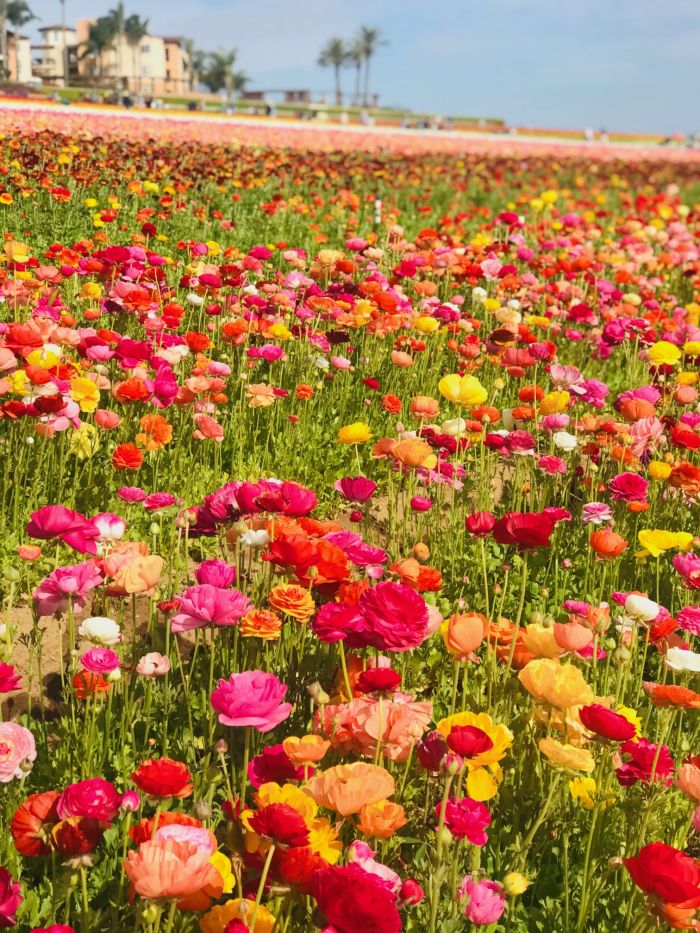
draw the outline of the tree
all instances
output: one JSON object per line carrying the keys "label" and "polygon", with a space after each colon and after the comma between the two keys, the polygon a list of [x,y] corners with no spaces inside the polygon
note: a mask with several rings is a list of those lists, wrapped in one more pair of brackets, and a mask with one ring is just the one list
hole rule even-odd
{"label": "tree", "polygon": [[383,37],[378,29],[370,27],[362,26],[357,37],[357,41],[362,51],[364,62],[364,79],[363,102],[364,106],[368,106],[369,92],[369,78],[370,62],[380,46],[389,44]]}
{"label": "tree", "polygon": [[36,18],[25,0],[0,0],[0,54],[2,58],[2,75],[5,79],[9,76],[8,59],[8,24],[16,28],[20,28]]}
{"label": "tree", "polygon": [[[123,33],[132,51],[132,65],[135,78],[138,76],[139,89],[141,85],[140,66],[140,44],[143,37],[147,35],[149,22],[148,20],[142,20],[138,14],[131,14],[124,20],[123,29]],[[139,62],[137,66],[137,49]]]}
{"label": "tree", "polygon": [[340,76],[341,68],[348,62],[349,58],[348,50],[343,40],[337,37],[332,37],[326,44],[319,55],[318,64],[322,67],[331,67],[334,69],[335,83],[335,101],[337,106],[342,106],[342,94]]}
{"label": "tree", "polygon": [[92,64],[90,69],[96,77],[101,76],[103,56],[104,51],[113,46],[115,35],[115,23],[110,17],[104,16],[99,18],[89,26],[87,39],[83,42],[80,57],[91,59]]}
{"label": "tree", "polygon": [[200,82],[201,75],[206,70],[208,56],[204,51],[196,48],[194,40],[190,39],[184,39],[184,47],[187,53],[189,61],[189,78],[190,90],[196,90]]}
{"label": "tree", "polygon": [[360,102],[360,90],[362,65],[364,61],[364,52],[359,40],[355,39],[348,50],[348,63],[355,68],[355,85],[353,97],[353,103],[358,106]]}
{"label": "tree", "polygon": [[214,93],[224,89],[229,99],[234,93],[243,89],[248,80],[246,74],[233,70],[237,55],[237,50],[220,50],[208,54],[205,68],[201,75],[202,82]]}

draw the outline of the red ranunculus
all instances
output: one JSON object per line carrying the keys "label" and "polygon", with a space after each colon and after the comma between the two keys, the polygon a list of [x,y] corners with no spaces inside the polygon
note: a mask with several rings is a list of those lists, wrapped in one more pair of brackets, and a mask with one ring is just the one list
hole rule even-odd
{"label": "red ranunculus", "polygon": [[465,518],[465,526],[468,532],[477,537],[484,537],[490,533],[493,529],[496,521],[492,513],[488,511],[482,511],[471,514]]}
{"label": "red ranunculus", "polygon": [[96,819],[79,817],[63,820],[54,826],[51,836],[54,846],[61,855],[68,857],[73,857],[87,854],[94,851],[102,838],[105,826]]}
{"label": "red ranunculus", "polygon": [[446,739],[449,749],[465,759],[471,759],[493,748],[493,742],[486,732],[474,726],[455,726],[451,730]]}
{"label": "red ranunculus", "polygon": [[143,455],[140,449],[134,443],[124,443],[116,447],[113,453],[112,460],[113,467],[117,470],[121,471],[126,470],[138,470],[142,464],[143,460]]}
{"label": "red ranunculus", "polygon": [[526,513],[510,512],[494,523],[493,536],[498,543],[518,546],[519,549],[530,549],[549,546],[551,535],[554,529],[554,524],[549,516],[539,513]]}
{"label": "red ranunculus", "polygon": [[642,848],[637,856],[624,859],[624,864],[636,885],[644,892],[655,896],[665,903],[688,908],[700,907],[700,865],[693,858],[669,845],[659,842],[654,842]]}
{"label": "red ranunculus", "polygon": [[391,692],[397,690],[401,683],[401,675],[396,671],[390,668],[381,668],[377,667],[361,672],[357,680],[355,690],[360,693]]}
{"label": "red ranunculus", "polygon": [[191,795],[193,790],[192,778],[188,769],[184,763],[165,757],[158,759],[150,759],[142,762],[132,774],[131,779],[137,787],[149,796],[158,798],[175,797],[185,798]]}
{"label": "red ranunculus", "polygon": [[286,804],[279,803],[266,806],[254,813],[248,822],[255,833],[270,840],[277,845],[282,845],[288,847],[300,847],[307,846],[309,841],[309,831],[303,818],[297,810]]}
{"label": "red ranunculus", "polygon": [[392,893],[382,882],[355,864],[344,866],[329,866],[316,872],[312,880],[312,891],[320,911],[333,929],[339,933],[401,933],[402,922]]}
{"label": "red ranunculus", "polygon": [[10,830],[16,848],[19,853],[26,856],[49,856],[52,848],[47,844],[47,839],[52,827],[60,820],[56,811],[56,804],[61,795],[56,790],[31,795],[15,812],[11,821]]}
{"label": "red ranunculus", "polygon": [[615,742],[624,742],[634,737],[636,730],[634,725],[622,715],[611,710],[600,704],[595,703],[580,708],[579,717],[586,729],[605,739]]}

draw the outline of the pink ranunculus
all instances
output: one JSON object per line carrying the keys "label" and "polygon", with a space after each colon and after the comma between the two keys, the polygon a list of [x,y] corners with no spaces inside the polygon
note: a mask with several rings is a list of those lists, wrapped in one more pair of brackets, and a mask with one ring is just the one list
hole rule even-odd
{"label": "pink ranunculus", "polygon": [[47,927],[37,928],[33,928],[29,933],[76,933],[74,927],[63,924],[53,924]]}
{"label": "pink ranunculus", "polygon": [[612,479],[608,484],[608,488],[612,494],[613,500],[623,501],[628,503],[645,501],[648,489],[648,482],[642,477],[634,473],[625,472],[620,474]]}
{"label": "pink ranunculus", "polygon": [[148,511],[154,511],[169,507],[176,503],[176,497],[170,493],[164,492],[149,494],[143,501],[144,508]]}
{"label": "pink ranunculus", "polygon": [[[468,798],[451,797],[445,804],[445,811],[444,824],[456,839],[466,838],[472,845],[482,846],[489,840],[485,831],[491,821],[491,815],[484,803]],[[442,802],[436,806],[436,820],[440,820],[442,809]]]}
{"label": "pink ranunculus", "polygon": [[399,875],[387,866],[376,860],[374,852],[368,844],[360,840],[354,840],[347,849],[347,860],[349,864],[356,864],[390,890],[396,896],[401,886],[401,879]]}
{"label": "pink ranunculus", "polygon": [[224,430],[221,424],[214,418],[204,413],[198,413],[193,416],[196,428],[192,436],[197,440],[204,440],[209,439],[213,440],[218,444],[223,443],[224,437]]}
{"label": "pink ranunculus", "polygon": [[146,499],[148,494],[144,490],[139,487],[132,487],[126,486],[118,489],[117,494],[124,502],[133,503],[141,502]]}
{"label": "pink ranunculus", "polygon": [[136,673],[141,676],[150,677],[162,676],[169,672],[171,667],[168,657],[156,652],[150,652],[140,658],[136,667]]}
{"label": "pink ranunculus", "polygon": [[59,816],[62,820],[76,817],[90,819],[95,819],[101,822],[111,822],[120,810],[121,796],[110,782],[100,777],[94,777],[68,785],[56,802],[56,808]]}
{"label": "pink ranunculus", "polygon": [[385,581],[365,591],[359,600],[358,607],[368,626],[368,644],[383,651],[403,652],[419,646],[425,640],[428,623],[428,612],[424,598],[410,587],[391,581]]}
{"label": "pink ranunculus", "polygon": [[409,505],[412,510],[418,512],[427,512],[432,508],[433,502],[429,497],[423,496],[415,496],[411,498]]}
{"label": "pink ranunculus", "polygon": [[[689,606],[683,608],[676,614],[676,619],[680,628],[694,635],[700,635],[700,606]],[[0,664],[0,672],[2,666]],[[0,682],[1,680],[1,672],[0,674]],[[0,686],[0,693],[2,689]]]}
{"label": "pink ranunculus", "polygon": [[9,872],[4,867],[0,867],[0,928],[7,928],[14,927],[17,922],[17,911],[23,901],[21,890],[19,883],[15,882]]}
{"label": "pink ranunculus", "polygon": [[74,608],[80,612],[85,606],[85,599],[88,593],[103,582],[102,574],[93,562],[88,561],[83,563],[58,568],[41,581],[33,594],[34,605],[37,612],[40,616],[49,616],[67,607],[69,599],[72,599]]}
{"label": "pink ranunculus", "polygon": [[21,680],[14,667],[10,664],[0,662],[0,694],[6,694],[21,689]]}
{"label": "pink ranunculus", "polygon": [[334,487],[348,502],[364,503],[372,496],[377,487],[375,482],[363,476],[345,477],[339,480],[334,483]]}
{"label": "pink ranunculus", "polygon": [[348,703],[324,706],[322,719],[318,710],[315,720],[315,729],[331,740],[332,746],[344,753],[353,752],[361,756],[373,756],[379,740],[384,757],[394,761],[406,761],[413,748],[428,729],[432,713],[432,703],[428,701],[415,701],[409,694],[395,693],[388,699],[379,700],[372,696],[357,697]]}
{"label": "pink ranunculus", "polygon": [[100,647],[95,647],[87,651],[81,656],[80,661],[83,669],[95,674],[107,674],[119,669],[120,663],[120,658],[114,651],[108,648]]}
{"label": "pink ranunculus", "polygon": [[84,553],[97,554],[96,538],[100,535],[95,523],[79,513],[60,505],[47,505],[32,513],[25,530],[29,536],[42,540],[49,540],[57,538],[79,552]]}
{"label": "pink ranunculus", "polygon": [[583,506],[582,513],[582,523],[598,525],[609,523],[612,519],[612,510],[608,504],[600,502],[592,502]]}
{"label": "pink ranunculus", "polygon": [[95,413],[95,421],[99,427],[105,430],[111,430],[117,428],[121,423],[121,417],[115,412],[98,408]]}
{"label": "pink ranunculus", "polygon": [[198,851],[211,855],[217,850],[217,841],[212,831],[203,827],[178,824],[174,823],[158,828],[155,838],[161,840],[172,839],[178,842],[185,842],[190,843],[196,847]]}
{"label": "pink ranunculus", "polygon": [[123,536],[126,530],[126,521],[121,517],[113,513],[99,513],[92,518],[92,520],[99,530],[99,542],[112,542],[120,540]]}
{"label": "pink ranunculus", "polygon": [[207,584],[222,589],[227,589],[232,586],[236,581],[236,570],[235,566],[231,565],[220,559],[210,559],[199,564],[195,571],[195,578],[198,584]]}
{"label": "pink ranunculus", "polygon": [[288,717],[292,710],[292,705],[283,701],[288,689],[272,674],[257,670],[253,670],[236,674],[232,674],[228,680],[221,679],[211,697],[211,704],[218,714],[219,722],[223,725],[240,727],[251,726],[260,732],[268,732]]}
{"label": "pink ranunculus", "polygon": [[471,876],[466,876],[460,885],[457,894],[458,900],[464,904],[464,914],[470,923],[480,926],[488,926],[498,921],[505,911],[505,890],[496,882],[489,880],[474,881]]}
{"label": "pink ranunculus", "polygon": [[357,566],[365,567],[385,563],[388,559],[388,555],[383,549],[371,546],[364,542],[361,536],[355,533],[347,531],[337,531],[325,535],[324,539],[341,548],[351,562]]}
{"label": "pink ranunculus", "polygon": [[33,733],[14,721],[0,723],[0,783],[8,783],[15,778],[23,778],[31,769],[31,765],[36,758],[36,748]]}
{"label": "pink ranunculus", "polygon": [[189,587],[180,598],[180,606],[171,621],[171,630],[176,633],[212,625],[221,626],[232,626],[237,624],[240,620],[252,607],[250,600],[237,590],[227,590],[205,583]]}

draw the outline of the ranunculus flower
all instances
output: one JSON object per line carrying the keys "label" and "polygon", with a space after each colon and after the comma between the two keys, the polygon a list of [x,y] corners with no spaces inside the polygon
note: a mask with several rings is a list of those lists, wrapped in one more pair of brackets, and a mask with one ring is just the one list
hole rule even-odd
{"label": "ranunculus flower", "polygon": [[315,775],[305,786],[317,804],[336,811],[342,816],[358,813],[364,805],[377,802],[388,798],[394,793],[395,785],[392,775],[384,768],[364,762],[354,762],[335,766]]}
{"label": "ranunculus flower", "polygon": [[501,885],[491,880],[474,881],[472,877],[466,876],[460,885],[457,894],[458,900],[463,904],[464,914],[470,923],[480,926],[488,926],[499,920],[505,909],[505,892]]}
{"label": "ranunculus flower", "polygon": [[119,657],[112,649],[96,647],[89,650],[81,655],[80,662],[83,669],[95,674],[107,674],[119,669],[120,663]]}
{"label": "ranunculus flower", "polygon": [[131,775],[131,779],[137,787],[150,797],[161,798],[173,797],[184,798],[190,796],[193,790],[192,779],[186,764],[166,757],[156,759],[148,759],[142,762]]}
{"label": "ranunculus flower", "polygon": [[352,863],[346,866],[329,866],[316,872],[312,881],[312,892],[321,913],[337,933],[356,933],[360,931],[380,931],[384,933],[401,933],[402,921],[395,902],[395,896],[382,882],[357,864]]}
{"label": "ranunculus flower", "polygon": [[82,622],[79,629],[79,633],[80,637],[95,644],[107,647],[115,645],[120,643],[122,636],[118,624],[114,620],[104,617],[89,617]]}
{"label": "ranunculus flower", "polygon": [[586,729],[607,740],[617,742],[624,742],[634,737],[636,730],[634,725],[623,716],[600,704],[596,703],[581,707],[579,711],[579,718]]}
{"label": "ranunculus flower", "polygon": [[549,546],[551,535],[554,529],[554,522],[546,515],[542,513],[525,513],[511,512],[496,521],[493,530],[493,536],[497,543],[514,545],[523,550]]}
{"label": "ranunculus flower", "polygon": [[141,676],[150,677],[155,677],[162,676],[169,672],[171,667],[169,658],[157,652],[150,652],[140,658],[136,667],[136,673]]}
{"label": "ranunculus flower", "polygon": [[99,568],[89,561],[79,564],[59,567],[41,581],[32,595],[36,612],[42,616],[49,616],[67,608],[70,599],[76,611],[81,611],[84,607],[87,594],[102,583],[103,578]]}
{"label": "ranunculus flower", "polygon": [[[491,821],[491,815],[485,804],[468,798],[461,798],[452,796],[445,804],[444,824],[456,839],[466,838],[472,845],[482,846],[489,840],[485,831]],[[437,821],[440,821],[443,806],[441,802],[436,807],[435,811]]]}
{"label": "ranunculus flower", "polygon": [[97,554],[95,539],[100,535],[95,523],[79,513],[60,505],[47,505],[32,513],[25,530],[29,536],[42,540],[49,540],[58,538],[81,553]]}
{"label": "ranunculus flower", "polygon": [[253,670],[231,675],[228,680],[221,679],[211,697],[211,704],[218,714],[219,722],[224,725],[235,727],[252,726],[260,732],[268,732],[289,716],[292,710],[292,705],[283,701],[288,688],[272,674],[257,670]]}
{"label": "ranunculus flower", "polygon": [[36,758],[36,748],[33,734],[28,729],[13,721],[0,722],[0,783],[8,783],[15,778],[23,778],[31,769],[32,764]]}
{"label": "ranunculus flower", "polygon": [[14,667],[10,664],[0,662],[0,694],[4,694],[17,691],[21,688],[21,680]]}
{"label": "ranunculus flower", "polygon": [[266,747],[249,762],[248,769],[248,778],[253,787],[257,789],[263,784],[271,782],[282,784],[288,781],[303,781],[305,776],[304,767],[295,765],[285,752],[284,745],[281,743],[276,745]]}
{"label": "ranunculus flower", "polygon": [[231,565],[220,559],[213,559],[204,561],[198,565],[195,571],[195,578],[200,585],[206,584],[223,589],[227,589],[235,583],[236,579],[236,570],[235,566]]}
{"label": "ranunculus flower", "polygon": [[643,847],[636,856],[623,859],[624,863],[634,882],[644,893],[652,895],[665,903],[676,905],[690,909],[700,907],[700,867],[697,861],[688,855],[662,842],[654,842]]}
{"label": "ranunculus flower", "polygon": [[68,786],[63,792],[56,802],[56,810],[61,820],[77,817],[95,819],[101,822],[111,822],[119,812],[121,800],[121,796],[110,782],[100,777],[95,777],[77,782]]}
{"label": "ranunculus flower", "polygon": [[252,607],[250,600],[239,591],[224,589],[206,582],[188,588],[180,598],[180,604],[178,610],[171,619],[171,630],[177,633],[211,625],[222,626],[235,626]]}
{"label": "ranunculus flower", "polygon": [[163,840],[155,839],[143,843],[138,849],[130,851],[124,866],[125,873],[131,882],[134,892],[143,898],[152,899],[176,899],[185,907],[184,900],[203,893],[205,899],[197,905],[199,909],[206,908],[214,897],[218,899],[223,892],[223,879],[210,860],[211,853],[201,850],[191,842],[181,842],[170,839]]}
{"label": "ranunculus flower", "polygon": [[617,756],[615,760],[617,779],[621,786],[626,787],[632,786],[638,782],[647,783],[654,781],[660,781],[668,786],[671,782],[671,777],[674,767],[674,763],[669,750],[665,745],[659,746],[641,737],[633,741],[628,739],[621,747],[620,751],[624,757]]}
{"label": "ranunculus flower", "polygon": [[0,867],[0,928],[7,928],[14,927],[17,922],[17,910],[21,906],[23,899],[19,883],[15,882],[9,872],[4,867]]}
{"label": "ranunculus flower", "polygon": [[377,484],[373,481],[363,476],[345,477],[335,482],[334,487],[348,502],[364,503],[369,499],[377,488]]}

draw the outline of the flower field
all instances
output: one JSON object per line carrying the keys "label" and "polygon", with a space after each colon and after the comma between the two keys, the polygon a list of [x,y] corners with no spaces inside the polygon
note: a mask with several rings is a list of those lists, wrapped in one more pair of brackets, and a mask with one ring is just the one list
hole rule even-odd
{"label": "flower field", "polygon": [[700,928],[700,525],[700,153],[294,128],[7,110],[0,113],[0,516],[0,927],[28,933],[306,933],[444,933],[466,930],[620,933]]}

